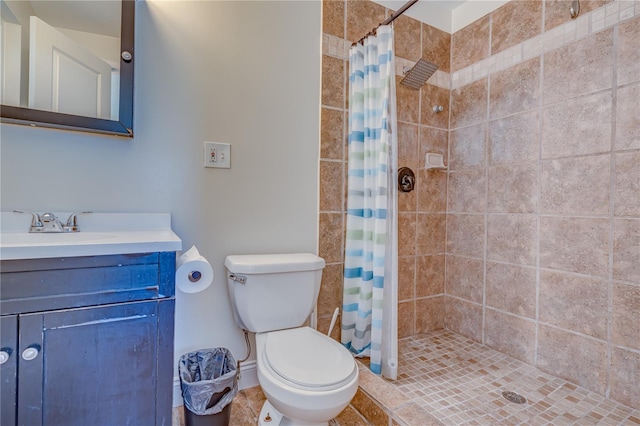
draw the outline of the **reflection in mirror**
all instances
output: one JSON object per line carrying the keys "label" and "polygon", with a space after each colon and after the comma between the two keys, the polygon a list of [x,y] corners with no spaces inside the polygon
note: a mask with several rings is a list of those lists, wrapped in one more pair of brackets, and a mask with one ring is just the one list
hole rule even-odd
{"label": "reflection in mirror", "polygon": [[97,0],[69,1],[46,0],[0,0],[0,71],[2,114],[4,122],[29,121],[21,124],[41,125],[131,135],[133,65],[131,59],[121,60],[121,54],[125,50],[133,54],[133,21],[134,5],[132,1]]}

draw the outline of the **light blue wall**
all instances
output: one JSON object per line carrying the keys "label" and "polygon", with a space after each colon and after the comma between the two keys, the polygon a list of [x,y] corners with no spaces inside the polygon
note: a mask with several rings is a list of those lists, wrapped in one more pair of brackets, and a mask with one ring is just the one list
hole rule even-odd
{"label": "light blue wall", "polygon": [[[205,292],[190,295],[177,292],[176,356],[194,349],[225,345],[241,359],[245,352],[243,336],[234,323],[228,303],[223,261],[226,254],[309,251],[317,253],[318,170],[321,61],[321,3],[317,1],[228,1],[137,1],[135,105],[135,136],[133,140],[1,124],[1,210],[8,211],[17,208],[41,211],[171,212],[174,231],[182,238],[185,251],[194,243],[214,267],[215,281]],[[203,144],[205,140],[231,143],[231,170],[203,169]]]}

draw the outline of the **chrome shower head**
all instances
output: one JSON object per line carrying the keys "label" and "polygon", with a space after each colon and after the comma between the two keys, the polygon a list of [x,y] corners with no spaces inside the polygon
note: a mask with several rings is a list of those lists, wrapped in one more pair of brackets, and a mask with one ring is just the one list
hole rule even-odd
{"label": "chrome shower head", "polygon": [[420,59],[410,70],[406,72],[403,80],[399,83],[416,90],[419,90],[424,83],[429,79],[438,68],[439,67],[435,64],[424,59]]}

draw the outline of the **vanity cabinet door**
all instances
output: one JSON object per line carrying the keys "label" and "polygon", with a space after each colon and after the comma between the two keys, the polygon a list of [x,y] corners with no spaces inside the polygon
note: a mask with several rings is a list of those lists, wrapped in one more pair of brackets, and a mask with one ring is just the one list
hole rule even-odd
{"label": "vanity cabinet door", "polygon": [[158,342],[161,338],[158,317],[160,301],[148,301],[21,315],[19,335],[21,352],[31,347],[39,351],[33,359],[19,358],[20,382],[18,388],[18,423],[32,426],[43,425],[156,425],[156,405]]}
{"label": "vanity cabinet door", "polygon": [[0,404],[0,425],[14,425],[16,422],[16,408],[17,352],[17,316],[13,315],[0,317],[0,349],[1,353],[0,376],[0,393],[1,399]]}

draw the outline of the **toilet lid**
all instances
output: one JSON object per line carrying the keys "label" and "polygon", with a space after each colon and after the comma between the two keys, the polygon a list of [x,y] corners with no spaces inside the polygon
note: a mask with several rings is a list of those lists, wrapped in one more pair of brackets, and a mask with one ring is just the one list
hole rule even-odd
{"label": "toilet lid", "polygon": [[265,345],[265,358],[271,368],[282,377],[296,384],[311,387],[325,387],[338,384],[351,377],[357,367],[350,352],[336,341],[308,327],[303,327],[294,329],[282,330],[268,333]]}

